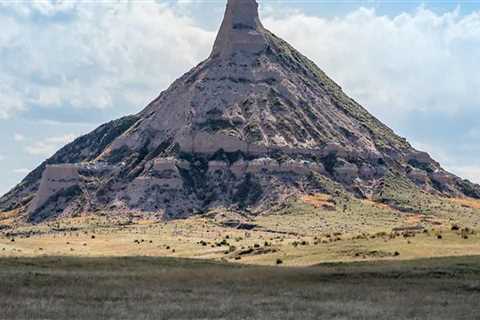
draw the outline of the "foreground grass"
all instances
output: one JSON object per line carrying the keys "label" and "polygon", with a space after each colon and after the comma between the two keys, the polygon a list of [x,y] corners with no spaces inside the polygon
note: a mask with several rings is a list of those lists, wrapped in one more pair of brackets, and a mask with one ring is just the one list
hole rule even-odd
{"label": "foreground grass", "polygon": [[387,262],[320,265],[308,268],[257,267],[192,260],[165,258],[74,258],[39,257],[35,258],[0,258],[0,319],[260,319],[450,319],[476,319],[480,311],[480,257],[467,257],[432,259],[398,262]]}

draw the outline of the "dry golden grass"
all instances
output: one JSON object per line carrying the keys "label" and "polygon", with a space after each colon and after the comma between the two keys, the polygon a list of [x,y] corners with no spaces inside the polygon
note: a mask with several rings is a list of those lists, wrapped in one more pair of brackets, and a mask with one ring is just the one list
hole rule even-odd
{"label": "dry golden grass", "polygon": [[[480,209],[475,208],[473,200],[454,200],[428,197],[419,199],[428,210],[424,213],[405,213],[375,201],[354,199],[343,196],[333,197],[323,194],[315,194],[301,197],[288,203],[280,210],[255,217],[246,217],[238,213],[219,209],[203,216],[196,216],[188,219],[165,222],[153,220],[143,214],[119,215],[111,213],[60,219],[36,225],[9,225],[4,222],[12,218],[13,213],[2,213],[4,229],[0,232],[0,256],[77,256],[88,257],[129,256],[174,257],[218,260],[249,264],[273,265],[279,260],[286,266],[307,266],[324,262],[416,259],[422,257],[436,257],[480,254],[480,237],[474,230],[480,230]],[[237,221],[256,226],[253,230],[243,230],[225,226],[225,221]],[[457,230],[452,230],[452,225],[458,225]]]}
{"label": "dry golden grass", "polygon": [[18,214],[18,210],[11,210],[13,211],[1,212],[0,213],[0,221],[4,220],[9,219],[15,218]]}
{"label": "dry golden grass", "polygon": [[333,200],[331,196],[326,194],[317,194],[313,195],[306,195],[302,197],[303,202],[312,206],[318,209],[335,209],[335,205],[332,200]]}
{"label": "dry golden grass", "polygon": [[312,206],[299,205],[291,208],[292,212],[260,216],[248,222],[256,224],[256,228],[250,231],[224,227],[221,223],[222,219],[228,219],[230,215],[226,213],[166,222],[143,219],[127,225],[122,219],[114,220],[100,216],[86,216],[33,226],[25,225],[10,231],[10,235],[0,236],[0,256],[67,256],[100,257],[127,256],[174,257],[217,260],[248,264],[275,265],[279,259],[286,266],[307,266],[325,262],[417,259],[421,257],[436,257],[470,255],[480,255],[480,235],[470,227],[467,235],[461,230],[451,230],[452,221],[437,217],[408,214],[402,214],[360,202],[351,207],[356,211],[345,210],[320,210]]}
{"label": "dry golden grass", "polygon": [[476,209],[480,209],[480,200],[476,199],[468,198],[453,198],[449,200],[453,201],[452,202],[466,207]]}
{"label": "dry golden grass", "polygon": [[0,213],[0,225],[10,226],[15,224],[16,219],[18,216],[18,210],[11,210],[13,211],[1,212]]}
{"label": "dry golden grass", "polygon": [[383,203],[382,203],[374,201],[370,199],[365,199],[361,201],[365,204],[365,205],[370,206],[376,207],[381,209],[388,210],[397,211],[388,205]]}

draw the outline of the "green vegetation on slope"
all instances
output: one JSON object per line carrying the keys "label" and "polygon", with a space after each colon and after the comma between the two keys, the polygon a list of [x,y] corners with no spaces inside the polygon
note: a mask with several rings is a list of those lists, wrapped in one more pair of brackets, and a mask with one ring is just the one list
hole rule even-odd
{"label": "green vegetation on slope", "polygon": [[412,148],[404,138],[398,136],[389,128],[383,124],[360,105],[344,93],[341,87],[332,80],[312,61],[300,53],[285,41],[279,38],[272,33],[268,32],[269,37],[271,42],[278,51],[276,53],[281,61],[284,61],[305,74],[308,77],[313,79],[326,90],[334,105],[350,117],[356,119],[366,130],[370,132],[372,138],[377,146],[380,150],[391,148],[401,150]]}

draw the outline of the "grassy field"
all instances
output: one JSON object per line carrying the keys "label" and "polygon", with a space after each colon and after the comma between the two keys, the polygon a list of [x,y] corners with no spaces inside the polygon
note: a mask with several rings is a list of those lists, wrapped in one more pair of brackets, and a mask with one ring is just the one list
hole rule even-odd
{"label": "grassy field", "polygon": [[101,212],[73,217],[64,217],[34,225],[25,223],[13,213],[0,213],[0,319],[361,319],[480,319],[480,201],[471,199],[450,199],[434,197],[424,193],[411,193],[407,187],[401,192],[385,190],[382,199],[355,199],[340,193],[334,197],[325,194],[305,195],[259,216],[248,216],[222,209],[182,220],[162,221],[149,218],[148,214]]}
{"label": "grassy field", "polygon": [[[436,210],[430,214],[406,213],[393,210],[387,206],[370,201],[352,201],[344,212],[342,203],[337,200],[335,207],[326,197],[311,196],[304,202],[295,202],[276,212],[255,217],[242,217],[237,214],[222,211],[181,220],[165,221],[148,220],[141,216],[134,219],[121,219],[114,215],[91,215],[75,218],[66,218],[35,225],[20,225],[0,231],[0,257],[73,256],[88,257],[139,256],[208,259],[218,261],[260,265],[275,265],[280,261],[283,266],[309,266],[325,262],[385,260],[408,260],[421,258],[474,255],[480,255],[480,234],[479,230],[480,212],[475,209],[458,207],[456,203],[443,207],[451,211],[448,215]],[[249,224],[252,228],[247,230],[224,223],[233,220]]]}
{"label": "grassy field", "polygon": [[368,262],[344,264],[331,264],[300,268],[248,266],[193,260],[166,258],[116,258],[41,257],[35,258],[0,258],[0,319],[357,319],[479,319],[480,310],[480,257],[465,257],[432,259],[398,262]]}

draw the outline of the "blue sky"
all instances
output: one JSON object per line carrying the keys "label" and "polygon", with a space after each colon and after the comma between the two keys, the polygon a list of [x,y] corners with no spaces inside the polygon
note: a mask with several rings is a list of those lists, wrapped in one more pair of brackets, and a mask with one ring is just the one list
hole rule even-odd
{"label": "blue sky", "polygon": [[[179,76],[208,56],[227,1],[181,1],[163,0],[86,2],[78,1],[0,1],[0,161],[0,194],[5,193],[31,170],[63,145],[109,120],[139,111]],[[480,182],[480,62],[480,1],[287,1],[265,0],[261,1],[261,14],[265,25],[312,59],[350,94],[370,111],[419,148],[428,151],[448,169],[461,176]]]}

